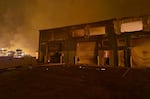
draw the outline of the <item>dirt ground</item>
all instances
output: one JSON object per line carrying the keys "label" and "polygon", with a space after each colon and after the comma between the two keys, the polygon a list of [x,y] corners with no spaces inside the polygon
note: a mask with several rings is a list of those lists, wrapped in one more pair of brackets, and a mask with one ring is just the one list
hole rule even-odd
{"label": "dirt ground", "polygon": [[57,66],[42,66],[32,67],[32,69],[29,65],[28,68],[23,67],[23,68],[0,70],[0,99],[150,99],[150,69],[138,69],[118,68],[109,68],[95,67],[73,66],[69,67]]}

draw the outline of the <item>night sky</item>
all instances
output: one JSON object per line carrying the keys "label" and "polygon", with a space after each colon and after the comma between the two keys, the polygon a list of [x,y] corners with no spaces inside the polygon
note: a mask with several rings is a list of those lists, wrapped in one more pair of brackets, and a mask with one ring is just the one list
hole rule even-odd
{"label": "night sky", "polygon": [[38,48],[38,31],[41,29],[46,29],[50,28],[66,26],[71,25],[84,23],[105,20],[113,18],[117,18],[129,16],[139,16],[145,14],[150,14],[150,1],[148,0],[0,0],[0,48],[5,47],[3,48],[8,48],[12,49],[21,48],[27,52],[29,52],[33,55]]}

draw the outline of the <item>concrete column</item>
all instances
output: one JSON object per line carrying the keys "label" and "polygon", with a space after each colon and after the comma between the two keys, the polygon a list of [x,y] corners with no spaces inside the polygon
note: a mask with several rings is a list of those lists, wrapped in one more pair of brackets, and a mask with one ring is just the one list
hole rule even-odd
{"label": "concrete column", "polygon": [[117,36],[116,38],[115,34],[111,34],[113,35],[110,35],[110,42],[113,56],[113,64],[112,65],[116,67],[118,66],[118,51],[117,40]]}
{"label": "concrete column", "polygon": [[125,56],[125,66],[130,67],[131,67],[131,62],[129,61],[131,61],[130,57],[131,59],[131,54],[130,41],[130,37],[128,35],[126,38],[126,43]]}
{"label": "concrete column", "polygon": [[63,63],[63,56],[60,56],[60,63]]}
{"label": "concrete column", "polygon": [[44,63],[48,63],[48,44],[46,42],[45,47],[45,54],[44,59]]}
{"label": "concrete column", "polygon": [[78,57],[76,55],[74,58],[74,64],[77,64],[78,62]]}
{"label": "concrete column", "polygon": [[100,56],[97,56],[97,64],[99,67],[100,63]]}

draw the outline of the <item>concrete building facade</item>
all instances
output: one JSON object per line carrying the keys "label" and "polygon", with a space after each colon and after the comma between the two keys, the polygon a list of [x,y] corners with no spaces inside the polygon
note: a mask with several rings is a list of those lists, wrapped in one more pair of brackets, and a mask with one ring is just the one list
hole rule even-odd
{"label": "concrete building facade", "polygon": [[75,64],[75,65],[82,64],[86,64],[92,66],[110,66],[115,67],[119,66],[126,67],[149,67],[150,61],[150,50],[149,52],[150,47],[149,46],[150,42],[149,37],[150,39],[150,16],[141,16],[137,17],[129,17],[118,19],[114,19],[96,22],[77,25],[68,26],[64,27],[50,29],[46,29],[40,30],[39,43],[39,62],[46,63],[54,63]]}

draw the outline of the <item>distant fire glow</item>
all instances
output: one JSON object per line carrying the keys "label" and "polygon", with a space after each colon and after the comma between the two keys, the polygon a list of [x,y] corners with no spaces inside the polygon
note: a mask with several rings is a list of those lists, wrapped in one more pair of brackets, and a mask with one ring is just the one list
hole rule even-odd
{"label": "distant fire glow", "polygon": [[21,49],[16,49],[15,51],[8,49],[4,48],[0,48],[0,57],[8,57],[6,56],[11,57],[18,58],[22,58],[26,56],[31,56],[25,52]]}

